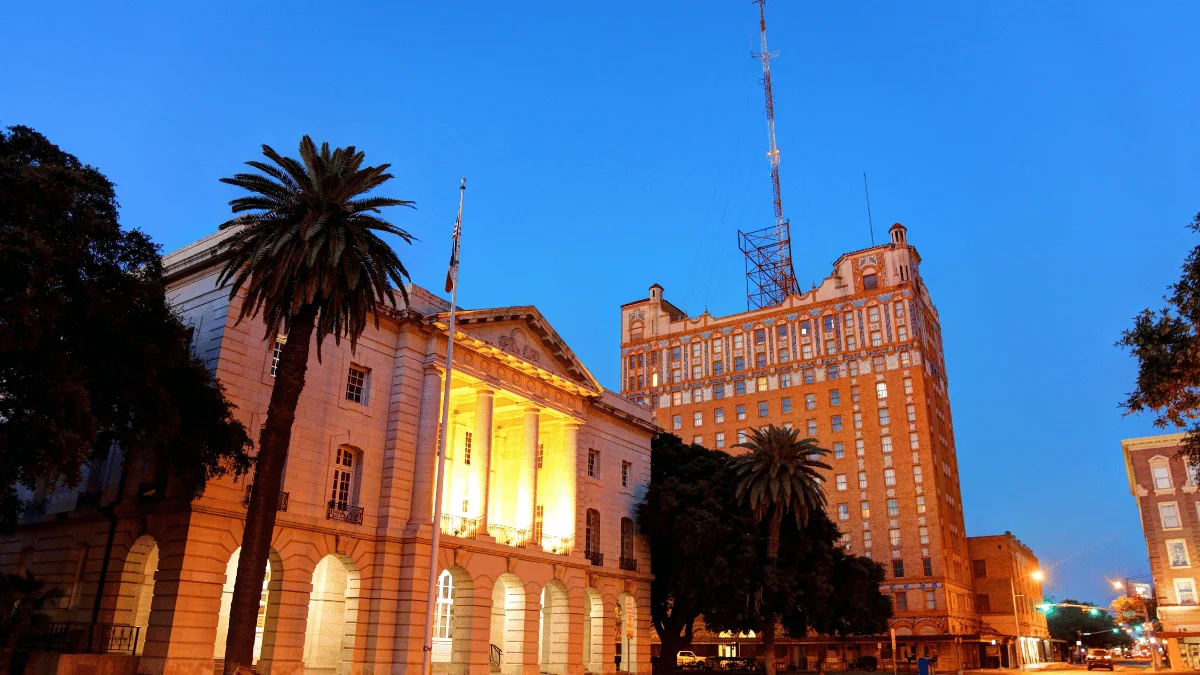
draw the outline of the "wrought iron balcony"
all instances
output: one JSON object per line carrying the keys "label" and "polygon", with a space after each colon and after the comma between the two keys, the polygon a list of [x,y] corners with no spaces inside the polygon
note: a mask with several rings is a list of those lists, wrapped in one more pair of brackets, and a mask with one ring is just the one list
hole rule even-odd
{"label": "wrought iron balcony", "polygon": [[604,562],[604,553],[597,551],[586,551],[585,556],[591,563],[594,566],[603,566]]}
{"label": "wrought iron balcony", "polygon": [[542,534],[539,542],[545,552],[561,555],[570,555],[573,549],[573,545],[574,541],[573,537],[563,537],[546,534]]}
{"label": "wrought iron balcony", "polygon": [[66,622],[48,623],[21,637],[19,643],[22,649],[48,651],[62,653],[117,653],[134,654],[139,640],[140,628],[136,626],[107,624],[93,624]]}
{"label": "wrought iron balcony", "polygon": [[518,548],[525,548],[529,543],[531,536],[531,529],[521,529],[509,526],[497,525],[493,525],[489,524],[488,533],[496,539],[497,543]]}
{"label": "wrought iron balcony", "polygon": [[477,538],[480,520],[479,518],[472,519],[446,514],[441,514],[441,531],[444,535],[462,538],[473,539]]}
{"label": "wrought iron balcony", "polygon": [[[277,511],[282,512],[286,512],[288,508],[289,498],[289,492],[285,491],[280,491],[277,504]],[[243,498],[243,506],[248,508],[251,498],[253,490],[253,484],[248,484]]]}
{"label": "wrought iron balcony", "polygon": [[623,570],[636,572],[638,569],[638,565],[636,557],[631,557],[621,556],[619,560],[619,567]]}
{"label": "wrought iron balcony", "polygon": [[362,524],[363,520],[364,508],[353,506],[343,503],[336,503],[332,500],[328,501],[327,515],[327,519],[337,521],[345,522],[351,524]]}

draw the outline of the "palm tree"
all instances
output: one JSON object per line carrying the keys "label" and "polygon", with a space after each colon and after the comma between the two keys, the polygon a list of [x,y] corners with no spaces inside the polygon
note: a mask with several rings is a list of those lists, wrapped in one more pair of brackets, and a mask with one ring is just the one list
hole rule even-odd
{"label": "palm tree", "polygon": [[[772,424],[764,429],[752,429],[746,442],[735,445],[750,451],[732,459],[736,499],[750,508],[757,521],[767,520],[767,564],[772,573],[777,569],[780,539],[781,522],[786,513],[791,511],[799,528],[806,525],[811,514],[825,508],[826,501],[818,469],[831,469],[828,465],[818,460],[829,452],[818,446],[815,438],[800,439],[798,430],[778,427]],[[763,611],[762,636],[766,675],[775,675],[775,649],[776,615],[769,607]]]}
{"label": "palm tree", "polygon": [[411,244],[412,235],[376,216],[384,206],[414,206],[412,201],[365,195],[391,178],[387,165],[363,166],[364,154],[352,146],[331,151],[326,142],[318,150],[310,137],[304,136],[299,145],[300,160],[284,157],[265,144],[261,151],[271,162],[245,162],[261,173],[243,173],[220,180],[253,193],[229,202],[236,217],[220,226],[234,231],[222,246],[230,257],[221,272],[219,284],[232,282],[231,299],[244,289],[245,295],[237,321],[262,315],[271,346],[279,333],[288,336],[281,350],[265,424],[262,431],[231,607],[224,670],[227,675],[250,673],[260,598],[276,516],[276,506],[298,400],[304,387],[310,344],[315,330],[318,361],[323,339],[331,334],[337,343],[348,335],[352,352],[370,317],[378,324],[378,312],[385,303],[397,306],[391,282],[408,303],[404,282],[409,276],[397,255],[378,233],[392,234]]}
{"label": "palm tree", "polygon": [[12,662],[21,636],[33,631],[43,624],[49,622],[50,617],[42,612],[48,605],[53,604],[66,596],[61,589],[52,587],[48,588],[45,581],[35,578],[31,572],[27,571],[23,574],[17,573],[0,573],[0,675],[8,675],[12,669]]}

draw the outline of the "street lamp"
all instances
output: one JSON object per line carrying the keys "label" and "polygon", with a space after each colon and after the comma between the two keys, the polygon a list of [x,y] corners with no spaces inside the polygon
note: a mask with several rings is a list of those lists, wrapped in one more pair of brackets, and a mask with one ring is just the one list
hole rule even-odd
{"label": "street lamp", "polygon": [[[1020,634],[1019,614],[1016,597],[1024,597],[1024,593],[1020,594],[1016,593],[1013,574],[1009,577],[1013,608],[1015,629],[1014,644],[1014,650],[1019,669],[1023,671],[1025,670]],[[1020,579],[1029,578],[1035,581],[1040,582],[1045,579],[1045,574],[1041,569],[1037,569],[1027,574],[1019,576]]]}

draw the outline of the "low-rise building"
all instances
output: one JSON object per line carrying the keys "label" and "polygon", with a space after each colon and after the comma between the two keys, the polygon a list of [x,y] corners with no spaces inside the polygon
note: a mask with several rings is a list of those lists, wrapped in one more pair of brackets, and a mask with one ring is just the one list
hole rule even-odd
{"label": "low-rise building", "polygon": [[1200,576],[1200,557],[1193,563],[1192,556],[1200,556],[1200,498],[1195,473],[1179,453],[1185,434],[1176,433],[1122,440],[1121,444],[1131,493],[1137,502],[1147,547],[1149,563],[1157,598],[1157,614],[1163,630],[1157,635],[1165,640],[1172,666],[1200,669],[1200,607],[1197,603],[1197,581]]}
{"label": "low-rise building", "polygon": [[1046,616],[1038,607],[1043,601],[1038,559],[1032,550],[1009,532],[1003,534],[967,537],[976,607],[983,625],[983,632],[1007,637],[1007,654],[1002,655],[984,645],[983,663],[998,657],[1007,667],[1051,661],[1053,653]]}
{"label": "low-rise building", "polygon": [[[448,302],[413,286],[411,308],[388,312],[366,330],[355,350],[326,339],[320,361],[313,352],[292,433],[255,645],[256,671],[263,675],[420,673],[433,526],[441,528],[433,658],[436,671],[458,675],[573,675],[619,671],[650,673],[649,549],[635,533],[633,515],[650,476],[650,411],[602,388],[536,308],[528,305],[458,312],[441,521],[432,521],[446,347]],[[14,536],[0,539],[0,569],[30,569],[71,594],[54,619],[104,627],[107,650],[129,652],[140,674],[205,675],[220,667],[251,480],[215,479],[197,500],[161,493],[149,482],[153,469],[112,456],[74,490],[43,491]],[[219,233],[165,257],[169,299],[194,330],[194,349],[225,386],[239,417],[255,437],[265,419],[283,336],[269,335],[261,321],[236,321],[242,300],[217,285]],[[67,657],[55,666],[60,674],[71,670]]]}

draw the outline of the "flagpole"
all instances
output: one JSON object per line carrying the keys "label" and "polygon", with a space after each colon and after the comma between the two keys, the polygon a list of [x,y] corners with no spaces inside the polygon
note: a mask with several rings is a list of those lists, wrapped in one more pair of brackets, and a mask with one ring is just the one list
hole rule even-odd
{"label": "flagpole", "polygon": [[448,323],[448,332],[438,453],[433,521],[423,649],[422,675],[431,675],[431,662],[436,585],[439,574],[438,563],[438,553],[440,542],[440,524],[443,496],[443,481],[447,443],[451,434],[448,428],[453,365],[453,354],[456,307],[459,246],[461,235],[462,214],[466,179],[462,178],[460,188],[460,198],[452,242],[451,261],[447,276],[448,289],[451,293]]}

